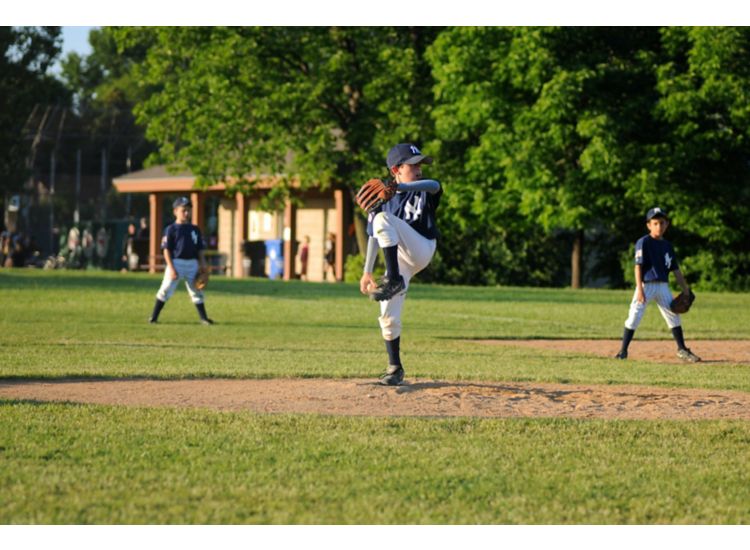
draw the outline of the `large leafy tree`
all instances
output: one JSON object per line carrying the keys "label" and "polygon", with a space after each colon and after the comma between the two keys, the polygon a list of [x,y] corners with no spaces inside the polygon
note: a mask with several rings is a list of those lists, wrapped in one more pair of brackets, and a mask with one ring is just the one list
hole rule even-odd
{"label": "large leafy tree", "polygon": [[20,189],[29,175],[29,136],[24,135],[24,128],[34,110],[35,105],[47,105],[68,104],[69,95],[60,82],[47,74],[48,69],[59,55],[61,48],[60,27],[0,27],[0,200],[6,192],[12,192]]}
{"label": "large leafy tree", "polygon": [[429,52],[435,72],[438,105],[435,109],[438,133],[448,149],[461,152],[466,177],[453,206],[465,212],[458,217],[476,220],[495,244],[509,249],[503,269],[530,264],[527,277],[537,273],[548,278],[554,274],[542,271],[545,261],[558,262],[549,238],[571,246],[571,285],[581,286],[581,248],[584,232],[617,231],[624,217],[632,214],[633,202],[624,196],[628,182],[639,169],[638,163],[644,142],[655,138],[651,107],[656,101],[652,66],[659,43],[658,29],[542,28],[460,28],[444,33]]}
{"label": "large leafy tree", "polygon": [[693,28],[666,28],[661,31],[665,56],[656,69],[659,96],[654,115],[661,126],[663,139],[649,148],[642,175],[627,191],[651,204],[662,203],[673,212],[674,231],[678,233],[687,273],[698,278],[706,288],[750,288],[750,166],[750,29],[729,27],[717,28]]}
{"label": "large leafy tree", "polygon": [[246,28],[205,27],[201,28],[120,28],[114,33],[121,48],[150,43],[144,63],[136,68],[137,77],[148,97],[136,109],[138,120],[147,126],[147,135],[160,145],[159,153],[153,160],[191,169],[203,186],[216,181],[234,182],[236,189],[246,189],[254,185],[253,174],[267,173],[281,176],[272,199],[286,196],[294,181],[304,188],[343,185],[354,187],[370,176],[384,173],[384,153],[393,142],[407,140],[422,142],[431,136],[430,102],[432,81],[422,54],[438,31],[430,28],[330,28],[280,27]]}

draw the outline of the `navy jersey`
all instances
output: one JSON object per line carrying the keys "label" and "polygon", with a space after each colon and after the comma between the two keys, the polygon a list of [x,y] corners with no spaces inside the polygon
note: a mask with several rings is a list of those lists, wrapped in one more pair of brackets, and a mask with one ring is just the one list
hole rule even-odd
{"label": "navy jersey", "polygon": [[642,274],[644,282],[668,282],[669,272],[678,269],[678,262],[673,248],[670,242],[663,239],[654,239],[649,234],[637,240],[635,248],[635,263],[642,266]]}
{"label": "navy jersey", "polygon": [[173,223],[165,228],[161,244],[161,250],[168,249],[173,259],[197,259],[199,251],[205,249],[205,244],[199,228],[195,225],[189,223],[183,224]]}
{"label": "navy jersey", "polygon": [[388,212],[402,219],[423,236],[429,239],[436,239],[439,235],[436,222],[436,212],[443,192],[442,185],[437,192],[432,194],[425,191],[398,192],[391,200],[369,214],[368,219],[367,234],[372,237],[374,233],[372,223],[375,215],[381,211]]}

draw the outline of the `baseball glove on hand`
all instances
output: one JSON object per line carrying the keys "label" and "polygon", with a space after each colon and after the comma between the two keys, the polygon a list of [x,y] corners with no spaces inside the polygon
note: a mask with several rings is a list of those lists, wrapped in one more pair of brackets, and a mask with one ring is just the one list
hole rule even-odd
{"label": "baseball glove on hand", "polygon": [[397,189],[397,185],[394,181],[385,182],[378,178],[372,178],[365,183],[359,191],[356,197],[357,204],[366,212],[369,213],[384,203],[388,201],[395,195]]}
{"label": "baseball glove on hand", "polygon": [[687,313],[690,309],[695,299],[695,295],[691,290],[688,295],[682,293],[675,295],[670,305],[670,309],[673,313],[682,314]]}
{"label": "baseball glove on hand", "polygon": [[209,270],[206,268],[200,268],[194,280],[194,288],[201,291],[207,287],[209,279]]}

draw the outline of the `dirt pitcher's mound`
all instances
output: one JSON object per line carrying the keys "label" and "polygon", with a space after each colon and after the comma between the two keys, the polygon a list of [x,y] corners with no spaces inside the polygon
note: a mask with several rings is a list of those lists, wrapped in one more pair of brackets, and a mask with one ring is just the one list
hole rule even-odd
{"label": "dirt pitcher's mound", "polygon": [[[621,340],[606,340],[530,339],[526,340],[518,339],[478,339],[474,342],[490,345],[531,348],[565,352],[570,352],[610,357],[614,357],[620,349]],[[704,363],[750,364],[750,341],[734,340],[696,340],[687,342],[692,351],[701,358]],[[673,340],[636,340],[631,341],[628,352],[630,360],[639,360],[668,363],[679,363],[683,361],[676,356],[676,347]]]}
{"label": "dirt pitcher's mound", "polygon": [[0,381],[0,399],[13,399],[137,406],[196,407],[224,410],[247,410],[266,413],[314,413],[338,415],[397,416],[548,417],[623,419],[750,419],[750,393],[693,389],[671,389],[635,386],[565,385],[542,383],[455,382],[413,379],[398,387],[382,387],[370,380],[352,379],[296,379],[242,380],[209,379],[171,381],[149,380],[116,380]]}

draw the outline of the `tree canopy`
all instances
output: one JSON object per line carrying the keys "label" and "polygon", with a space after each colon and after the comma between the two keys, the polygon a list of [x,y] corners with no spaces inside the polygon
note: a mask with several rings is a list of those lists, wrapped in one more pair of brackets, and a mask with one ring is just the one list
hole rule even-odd
{"label": "tree canopy", "polygon": [[19,191],[28,176],[29,141],[24,134],[24,128],[37,104],[62,104],[68,101],[70,95],[60,82],[48,74],[48,69],[59,55],[61,50],[60,27],[0,27],[0,130],[0,197],[6,192]]}
{"label": "tree canopy", "polygon": [[[344,28],[204,27],[200,28],[117,28],[110,31],[120,53],[139,47],[143,55],[128,73],[137,87],[136,117],[160,149],[153,160],[191,169],[204,185],[219,180],[236,180],[239,190],[254,184],[247,176],[263,172],[283,175],[276,192],[285,197],[293,180],[305,187],[354,186],[373,175],[384,174],[383,155],[393,143],[412,140],[436,155],[439,163],[429,169],[445,183],[446,194],[439,218],[444,233],[430,278],[449,282],[483,284],[563,284],[581,263],[584,281],[604,276],[616,285],[628,278],[632,242],[645,232],[643,214],[657,203],[672,214],[674,240],[690,279],[713,288],[746,288],[750,283],[748,251],[748,195],[750,187],[748,30],[740,28]],[[585,243],[584,254],[569,265],[565,257]]]}

